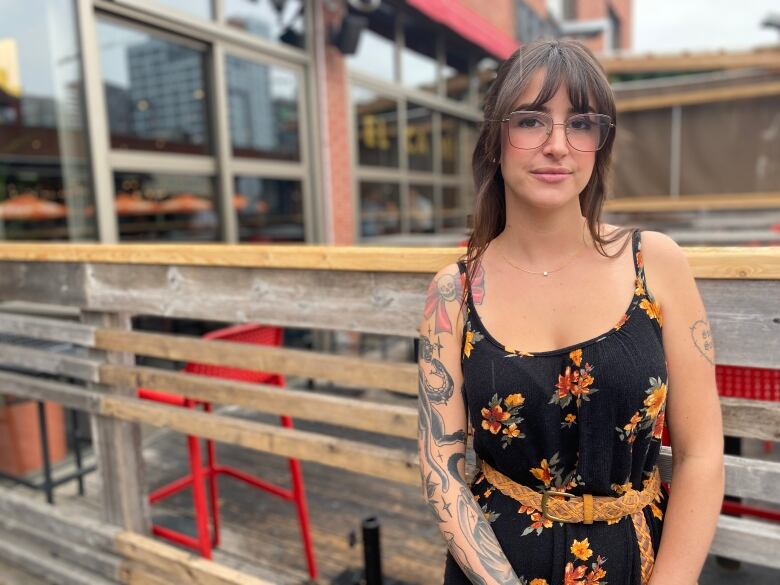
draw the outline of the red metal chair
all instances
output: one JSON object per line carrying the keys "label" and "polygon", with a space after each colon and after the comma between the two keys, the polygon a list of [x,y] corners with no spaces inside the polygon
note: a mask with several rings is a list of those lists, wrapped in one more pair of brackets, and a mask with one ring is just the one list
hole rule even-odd
{"label": "red metal chair", "polygon": [[[310,530],[304,483],[299,459],[288,458],[292,482],[291,491],[229,466],[217,464],[213,440],[207,440],[207,465],[203,467],[199,437],[187,436],[190,470],[189,474],[154,491],[148,497],[152,505],[192,485],[197,538],[159,525],[153,525],[153,534],[197,551],[205,558],[212,559],[212,549],[219,545],[220,531],[217,480],[218,475],[227,475],[286,500],[295,502],[309,574],[312,580],[317,579],[317,570]],[[278,346],[282,345],[283,328],[249,323],[233,326],[209,332],[202,338],[225,340],[243,343]],[[282,375],[259,371],[197,363],[188,363],[183,371],[195,374],[242,381],[284,386],[284,379]],[[190,409],[201,404],[205,412],[212,412],[211,403],[144,388],[138,388],[138,397]],[[292,418],[281,414],[280,419],[284,427],[293,428]],[[206,501],[206,479],[208,483],[210,496],[208,507]],[[209,509],[213,533],[209,531]]]}
{"label": "red metal chair", "polygon": [[[757,400],[780,402],[780,370],[774,369],[721,365],[716,365],[716,382],[720,396]],[[775,510],[750,506],[726,499],[723,503],[722,511],[729,514],[753,516],[780,522],[780,512]],[[663,431],[662,445],[670,445],[669,436],[666,426]],[[765,440],[764,445],[765,452],[771,450],[773,443]]]}

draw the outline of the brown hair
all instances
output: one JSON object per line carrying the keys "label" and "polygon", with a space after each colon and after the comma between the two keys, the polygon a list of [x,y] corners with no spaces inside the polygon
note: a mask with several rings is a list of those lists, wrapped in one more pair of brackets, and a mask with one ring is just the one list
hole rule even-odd
{"label": "brown hair", "polygon": [[[575,112],[585,112],[590,105],[597,113],[608,114],[616,125],[617,119],[613,93],[602,67],[590,50],[579,41],[568,39],[542,39],[522,46],[501,64],[485,98],[484,107],[484,118],[472,157],[472,169],[476,195],[472,231],[469,237],[465,255],[461,257],[468,268],[465,277],[469,286],[476,268],[490,241],[504,231],[506,220],[504,182],[500,167],[502,120],[510,113],[517,98],[526,88],[533,73],[540,68],[547,69],[542,89],[530,108],[535,108],[551,99],[562,82],[566,84],[569,99]],[[612,243],[633,230],[635,226],[623,226],[602,239],[599,227],[603,203],[606,196],[605,189],[615,135],[612,131],[601,149],[597,151],[594,168],[589,181],[579,196],[580,207],[593,240],[598,244],[597,250],[606,257],[610,257],[603,248],[604,244]],[[629,241],[628,237],[615,256],[620,255]],[[594,103],[589,105],[589,95],[593,96]]]}

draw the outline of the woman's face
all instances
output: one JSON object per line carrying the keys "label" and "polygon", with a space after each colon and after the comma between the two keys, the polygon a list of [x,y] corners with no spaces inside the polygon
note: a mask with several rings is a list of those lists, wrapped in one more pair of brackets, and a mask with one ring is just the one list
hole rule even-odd
{"label": "woman's face", "polygon": [[[501,169],[506,189],[506,197],[516,197],[528,204],[546,207],[560,207],[578,196],[590,179],[596,159],[596,152],[584,152],[573,149],[567,142],[564,125],[555,125],[549,139],[541,146],[528,150],[515,148],[508,140],[508,121],[502,124]],[[565,83],[561,83],[555,95],[542,106],[552,117],[555,124],[563,124],[573,114]],[[541,90],[546,69],[540,68],[532,75],[526,89],[514,103],[513,110],[527,110]],[[556,170],[565,174],[551,177],[545,171]]]}

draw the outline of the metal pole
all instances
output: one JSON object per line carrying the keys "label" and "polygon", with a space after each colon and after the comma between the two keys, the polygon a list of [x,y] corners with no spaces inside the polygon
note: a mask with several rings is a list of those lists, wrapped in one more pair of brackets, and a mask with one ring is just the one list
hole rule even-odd
{"label": "metal pole", "polygon": [[362,525],[364,552],[365,576],[365,585],[382,585],[381,557],[379,537],[379,522],[377,517],[372,516],[364,519]]}
{"label": "metal pole", "polygon": [[41,447],[43,462],[43,471],[44,475],[43,488],[46,494],[47,503],[53,504],[53,490],[52,483],[50,459],[47,436],[48,437],[45,408],[45,403],[41,401],[37,402],[38,409],[39,427],[41,443]]}

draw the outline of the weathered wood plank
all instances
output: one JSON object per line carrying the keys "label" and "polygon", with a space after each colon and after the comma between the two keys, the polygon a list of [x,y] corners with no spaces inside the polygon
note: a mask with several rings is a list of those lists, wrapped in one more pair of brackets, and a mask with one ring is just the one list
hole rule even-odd
{"label": "weathered wood plank", "polygon": [[10,314],[0,312],[0,333],[14,334],[36,339],[65,342],[87,347],[94,346],[94,334],[95,328],[63,319],[58,319],[35,317],[27,315]]}
{"label": "weathered wood plank", "polygon": [[157,542],[130,532],[123,532],[118,537],[116,543],[118,552],[126,558],[139,562],[146,566],[154,568],[169,576],[173,583],[186,583],[190,585],[272,585],[268,581],[242,573],[230,568],[184,552],[169,546],[160,546]]}
{"label": "weathered wood plank", "polygon": [[0,531],[0,557],[22,568],[29,573],[42,579],[54,585],[114,585],[116,581],[106,579],[92,572],[74,565],[66,560],[57,558],[16,533],[12,539]]}
{"label": "weathered wood plank", "polygon": [[182,433],[234,444],[279,455],[338,467],[360,473],[404,483],[416,483],[420,482],[416,454],[396,449],[390,449],[353,441],[349,441],[326,435],[238,419],[231,417],[121,397],[107,396],[103,400],[101,410],[105,415],[175,430]]}
{"label": "weathered wood plank", "polygon": [[6,343],[0,343],[0,366],[10,367],[57,375],[61,375],[87,381],[97,382],[99,362],[95,360],[68,354],[48,351],[26,346]]}
{"label": "weathered wood plank", "polygon": [[220,404],[238,405],[273,414],[285,414],[298,418],[312,420],[325,420],[330,424],[404,437],[415,437],[417,432],[417,410],[410,407],[375,403],[270,385],[234,381],[177,372],[168,372],[153,368],[106,365],[101,368],[100,377],[103,383],[147,388]]}
{"label": "weathered wood plank", "polygon": [[[0,271],[2,278],[0,289],[0,301],[13,300],[23,300],[29,302],[49,303],[58,302],[64,305],[78,307],[87,306],[87,297],[85,285],[85,265],[43,261],[45,262],[3,262]],[[4,249],[5,241],[0,246],[0,250]],[[60,244],[56,245],[62,248],[68,248]]]}
{"label": "weathered wood plank", "polygon": [[780,442],[780,403],[774,402],[722,397],[720,400],[723,420],[724,434],[728,436],[766,440]]}
{"label": "weathered wood plank", "polygon": [[265,346],[217,340],[204,340],[185,336],[103,329],[96,331],[95,346],[107,350],[124,351],[167,359],[247,368],[250,364],[252,369],[311,378],[321,378],[338,383],[357,387],[387,389],[417,395],[417,365],[410,363],[394,363],[326,354],[303,350]]}
{"label": "weathered wood plank", "polygon": [[718,521],[716,534],[710,549],[710,553],[734,559],[780,569],[780,526],[769,522],[721,515]]}
{"label": "weathered wood plank", "polygon": [[[140,424],[125,420],[118,420],[105,416],[101,408],[101,413],[91,418],[93,444],[97,453],[98,471],[102,480],[103,516],[106,521],[129,530],[145,534],[151,530],[151,513],[147,495],[147,488],[141,446],[141,431]],[[99,313],[84,311],[81,320],[89,326],[110,327],[120,330],[128,330],[132,327],[130,315],[126,313]],[[108,363],[132,366],[135,362],[134,355],[125,351],[106,352],[89,348],[91,357],[104,360]],[[87,388],[106,391],[111,395],[119,397],[136,395],[136,388],[116,385],[106,387],[89,384]]]}
{"label": "weathered wood plank", "polygon": [[99,413],[101,394],[89,391],[74,385],[60,383],[22,374],[8,372],[0,370],[0,381],[3,393],[25,398],[43,401],[53,401],[72,409],[81,410],[95,414]]}
{"label": "weathered wood plank", "polygon": [[[66,247],[60,244],[4,242],[0,246],[0,261],[66,263],[87,264],[87,273],[102,264],[157,265],[164,267],[202,266],[209,267],[245,267],[271,269],[307,270],[323,273],[340,271],[410,273],[432,274],[444,266],[455,261],[465,248],[434,248],[290,245],[170,244],[163,246],[155,244],[91,244],[69,243]],[[746,276],[742,271],[746,265],[751,265],[750,278],[780,279],[780,252],[769,248],[737,247],[685,248],[696,276],[704,278],[735,278]]]}

